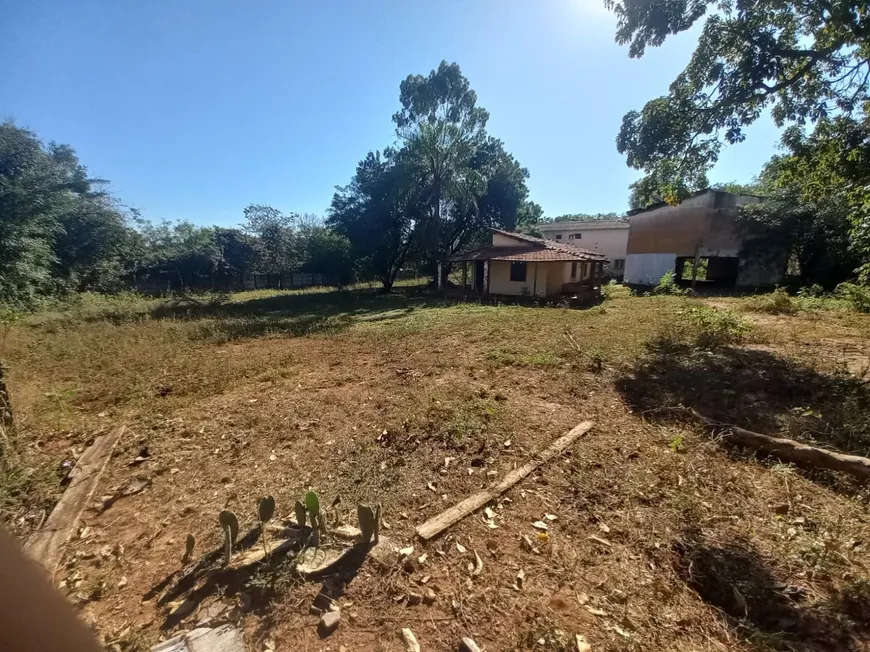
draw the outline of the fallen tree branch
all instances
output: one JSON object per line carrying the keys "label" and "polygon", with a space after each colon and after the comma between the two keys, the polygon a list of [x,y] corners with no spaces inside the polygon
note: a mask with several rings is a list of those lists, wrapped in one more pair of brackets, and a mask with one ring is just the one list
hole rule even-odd
{"label": "fallen tree branch", "polygon": [[108,433],[97,437],[91,445],[78,459],[75,468],[71,474],[71,482],[41,529],[33,533],[24,546],[24,550],[30,557],[43,564],[52,577],[61,558],[62,547],[69,539],[73,533],[80,517],[90,499],[119,439],[125,431],[125,427],[121,426]]}
{"label": "fallen tree branch", "polygon": [[533,458],[530,462],[508,474],[502,481],[473,495],[425,522],[415,530],[418,536],[425,540],[431,539],[453,524],[479,509],[517,483],[543,464],[562,452],[593,427],[593,422],[585,421],[575,427]]}
{"label": "fallen tree branch", "polygon": [[712,429],[726,429],[722,434],[727,441],[752,448],[777,457],[784,461],[842,472],[863,480],[870,479],[870,458],[834,452],[803,444],[789,439],[774,437],[747,430],[731,424],[720,423],[705,416],[690,408],[683,408],[690,412],[696,419]]}

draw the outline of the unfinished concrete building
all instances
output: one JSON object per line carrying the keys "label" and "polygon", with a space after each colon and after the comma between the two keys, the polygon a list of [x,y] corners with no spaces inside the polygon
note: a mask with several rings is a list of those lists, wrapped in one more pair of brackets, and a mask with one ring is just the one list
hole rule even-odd
{"label": "unfinished concrete building", "polygon": [[742,255],[744,241],[736,222],[739,207],[749,203],[759,201],[758,197],[704,189],[675,206],[662,203],[629,212],[630,226],[628,240],[624,281],[631,284],[654,285],[669,271],[674,271],[679,282],[690,283],[694,272],[700,285],[721,287],[757,287],[772,286],[782,281],[787,263],[784,257],[747,258]]}

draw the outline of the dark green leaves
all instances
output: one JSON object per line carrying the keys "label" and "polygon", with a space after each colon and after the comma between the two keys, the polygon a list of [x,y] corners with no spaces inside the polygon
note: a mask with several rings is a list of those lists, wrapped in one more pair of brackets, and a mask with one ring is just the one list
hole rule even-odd
{"label": "dark green leaves", "polygon": [[616,143],[629,165],[670,181],[656,192],[660,195],[672,194],[677,187],[695,187],[700,174],[716,162],[722,143],[738,143],[744,139],[744,129],[768,109],[779,125],[815,123],[841,113],[861,112],[862,103],[869,99],[870,53],[867,3],[763,0],[750,3],[739,0],[607,0],[618,19],[616,42],[629,45],[629,56],[642,56],[647,46],[659,46],[668,35],[685,31],[710,9],[716,11],[708,17],[691,60],[670,87],[668,95],[648,102],[642,110],[626,114]]}

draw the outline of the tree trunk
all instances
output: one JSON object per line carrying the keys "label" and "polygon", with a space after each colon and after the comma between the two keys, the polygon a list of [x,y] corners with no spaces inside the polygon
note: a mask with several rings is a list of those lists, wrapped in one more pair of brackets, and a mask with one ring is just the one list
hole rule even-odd
{"label": "tree trunk", "polygon": [[863,480],[870,479],[870,458],[839,453],[817,448],[788,439],[773,437],[728,424],[722,424],[708,418],[691,409],[692,414],[709,428],[719,430],[725,440],[739,445],[746,446],[777,457],[784,461],[842,472]]}

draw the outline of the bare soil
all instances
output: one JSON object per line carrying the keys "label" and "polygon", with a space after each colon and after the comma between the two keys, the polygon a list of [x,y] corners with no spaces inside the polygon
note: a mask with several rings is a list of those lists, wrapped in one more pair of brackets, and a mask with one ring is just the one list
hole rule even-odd
{"label": "bare soil", "polygon": [[[425,650],[454,650],[462,636],[471,636],[484,650],[569,650],[575,634],[583,634],[595,650],[870,650],[870,527],[867,488],[835,474],[786,466],[725,445],[669,407],[687,405],[720,420],[857,454],[870,455],[870,387],[854,356],[867,356],[870,318],[846,312],[763,317],[744,342],[707,351],[694,347],[679,314],[701,301],[671,297],[619,298],[585,310],[441,303],[416,296],[298,295],[243,295],[224,307],[156,304],[121,312],[45,315],[13,328],[2,342],[19,423],[19,474],[6,476],[1,503],[4,519],[22,539],[37,526],[58,496],[62,462],[74,459],[97,432],[124,422],[131,431],[115,452],[97,493],[106,497],[138,476],[151,482],[143,492],[86,510],[80,534],[68,547],[58,583],[106,643],[123,650],[141,649],[193,624],[219,600],[241,625],[251,650],[403,650],[400,629],[410,627]],[[302,581],[280,558],[243,572],[215,571],[184,580],[182,558],[187,533],[196,535],[199,568],[220,567],[219,511],[231,508],[241,519],[241,549],[258,545],[257,498],[272,494],[284,519],[309,486],[353,524],[357,502],[384,505],[385,533],[398,548],[413,546],[410,563],[366,558],[318,581]],[[414,537],[415,526],[504,475],[584,419],[597,425],[567,452],[492,503],[495,518],[476,513],[427,544]],[[308,608],[321,587],[335,597],[343,616],[336,632],[323,641]],[[408,595],[435,591],[436,603],[409,605]],[[547,536],[538,538],[537,520],[548,524]],[[476,552],[484,565],[479,575],[472,571]]]}

